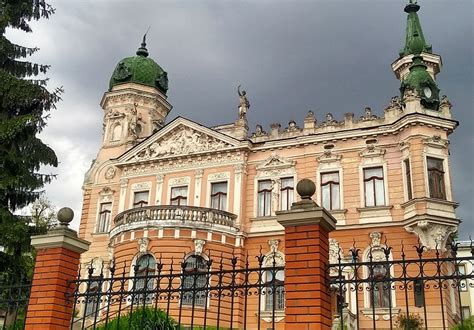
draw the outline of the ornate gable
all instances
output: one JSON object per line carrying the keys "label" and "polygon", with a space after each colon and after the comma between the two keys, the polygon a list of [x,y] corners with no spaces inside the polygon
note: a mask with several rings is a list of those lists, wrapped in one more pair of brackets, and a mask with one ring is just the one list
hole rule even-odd
{"label": "ornate gable", "polygon": [[295,167],[296,161],[284,158],[275,153],[272,153],[271,156],[266,159],[256,166],[257,170],[257,177],[278,177],[282,175],[291,175],[295,174]]}
{"label": "ornate gable", "polygon": [[166,127],[136,147],[130,150],[120,157],[118,161],[127,163],[137,161],[144,161],[191,155],[216,151],[232,149],[239,146],[239,141],[227,136],[196,124],[180,117],[179,119],[171,123]]}

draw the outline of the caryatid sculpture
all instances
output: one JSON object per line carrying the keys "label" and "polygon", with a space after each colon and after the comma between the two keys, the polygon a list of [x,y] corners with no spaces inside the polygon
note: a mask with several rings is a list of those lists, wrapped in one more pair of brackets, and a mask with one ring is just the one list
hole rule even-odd
{"label": "caryatid sculpture", "polygon": [[241,85],[238,86],[239,104],[239,118],[244,119],[242,118],[246,118],[246,114],[249,108],[250,108],[250,104],[247,98],[245,90],[240,90]]}

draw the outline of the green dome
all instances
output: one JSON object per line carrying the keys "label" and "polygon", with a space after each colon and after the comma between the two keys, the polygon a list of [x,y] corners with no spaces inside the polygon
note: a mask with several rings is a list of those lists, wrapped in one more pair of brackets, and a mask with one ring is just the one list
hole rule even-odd
{"label": "green dome", "polygon": [[115,86],[127,83],[135,83],[156,88],[166,95],[168,88],[168,80],[167,73],[152,59],[148,57],[148,52],[146,48],[145,36],[143,42],[136,53],[136,56],[124,58],[118,63],[111,77],[109,85],[109,91]]}

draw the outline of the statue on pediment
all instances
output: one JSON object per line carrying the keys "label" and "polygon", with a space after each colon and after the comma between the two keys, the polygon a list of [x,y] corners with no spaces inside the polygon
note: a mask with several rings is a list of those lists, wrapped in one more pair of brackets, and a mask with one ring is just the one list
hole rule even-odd
{"label": "statue on pediment", "polygon": [[241,85],[238,86],[239,104],[239,108],[238,106],[239,112],[239,118],[246,118],[246,114],[250,107],[250,104],[248,99],[246,95],[246,91],[244,90],[241,91],[240,89]]}

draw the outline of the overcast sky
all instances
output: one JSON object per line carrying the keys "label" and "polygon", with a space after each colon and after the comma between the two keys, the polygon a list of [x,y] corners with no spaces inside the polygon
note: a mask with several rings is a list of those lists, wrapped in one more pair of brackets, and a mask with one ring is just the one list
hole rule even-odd
{"label": "overcast sky", "polygon": [[[391,96],[398,94],[399,83],[390,68],[404,42],[406,15],[403,11],[406,0],[247,1],[138,1],[58,0],[50,1],[57,13],[49,19],[34,23],[32,35],[10,30],[8,36],[20,44],[41,47],[40,52],[32,59],[51,65],[49,88],[64,86],[63,100],[52,113],[42,137],[56,152],[60,161],[60,167],[53,170],[59,178],[45,188],[47,195],[58,207],[71,206],[76,214],[75,224],[77,228],[82,202],[82,179],[100,145],[103,114],[99,103],[114,67],[121,58],[134,55],[147,28],[151,26],[147,41],[150,54],[168,73],[169,85],[168,100],[174,107],[167,122],[179,115],[209,126],[236,120],[238,100],[236,86],[241,83],[247,91],[251,106],[248,117],[251,130],[258,122],[267,129],[271,122],[280,122],[284,128],[293,118],[300,126],[308,110],[314,110],[319,121],[330,111],[340,120],[346,111],[361,115],[365,106],[370,106],[380,117]],[[473,148],[474,144],[473,74],[473,24],[474,2],[470,0],[420,0],[421,9],[419,14],[426,39],[433,45],[433,51],[442,56],[444,66],[438,77],[438,84],[442,94],[447,94],[454,106],[453,115],[461,124],[451,137],[451,167],[455,199],[461,204],[456,213],[464,221],[459,235],[464,238],[474,232]]]}

